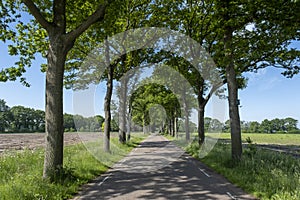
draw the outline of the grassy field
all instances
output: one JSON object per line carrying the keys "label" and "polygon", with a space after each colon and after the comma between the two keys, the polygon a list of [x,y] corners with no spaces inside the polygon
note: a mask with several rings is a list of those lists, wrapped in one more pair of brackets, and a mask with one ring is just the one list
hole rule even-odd
{"label": "grassy field", "polygon": [[[246,142],[246,138],[250,137],[253,142],[253,143],[262,144],[272,144],[291,145],[300,145],[300,134],[271,134],[253,133],[242,133],[242,138],[243,142]],[[220,137],[220,139],[230,139],[230,133],[226,133],[216,134],[211,133],[206,135],[213,137]]]}
{"label": "grassy field", "polygon": [[[300,159],[292,157],[288,155],[261,149],[255,147],[255,143],[260,144],[298,145],[300,145],[300,134],[242,134],[242,139],[245,143],[249,136],[254,143],[243,149],[243,156],[241,162],[235,162],[231,160],[231,151],[230,144],[224,143],[220,140],[206,157],[199,159],[199,144],[195,141],[184,149],[188,152],[188,153],[224,176],[230,181],[244,190],[260,199],[265,200],[269,199],[276,200],[300,200]],[[230,134],[224,133],[220,134],[215,134],[211,133],[206,135],[212,137],[218,137],[222,139],[230,139]],[[174,138],[168,136],[169,139],[174,140]]]}
{"label": "grassy field", "polygon": [[[231,160],[231,149],[230,144],[222,143],[222,140],[217,143],[212,150],[206,157],[199,159],[199,144],[195,141],[189,145],[184,142],[184,134],[182,134],[179,140],[169,136],[165,136],[169,139],[174,141],[178,145],[185,149],[189,154],[196,158],[227,178],[231,182],[240,187],[244,190],[260,199],[265,200],[269,199],[276,200],[300,200],[300,159],[276,152],[270,151],[255,147],[255,143],[260,144],[271,144],[293,146],[300,146],[300,134],[247,134],[243,133],[242,138],[243,142],[246,142],[246,138],[250,137],[254,144],[248,146],[243,149],[243,156],[241,162],[235,162]],[[210,133],[206,136],[228,140],[230,140],[230,134],[225,133],[219,134]],[[194,133],[193,137],[197,135]]]}
{"label": "grassy field", "polygon": [[287,155],[260,149],[244,149],[243,159],[239,162],[233,162],[231,159],[231,154],[230,145],[218,143],[208,155],[202,159],[198,158],[199,145],[195,142],[186,148],[186,151],[224,176],[230,181],[243,189],[247,192],[252,194],[262,200],[272,199],[273,200],[300,200],[300,160]]}
{"label": "grassy field", "polygon": [[[242,133],[242,142],[247,143],[246,138],[250,138],[253,143],[260,144],[267,144],[286,145],[291,145],[300,146],[300,134],[273,134],[253,133]],[[219,141],[226,140],[230,140],[231,138],[230,133],[206,133],[206,136],[208,137],[217,138],[221,140]],[[166,135],[167,138],[171,140],[175,140],[178,142],[185,142],[185,133],[179,133],[179,138],[175,139],[168,135]],[[192,135],[191,133],[191,139],[196,138],[197,138],[197,133],[193,133]]]}
{"label": "grassy field", "polygon": [[[50,183],[46,180],[42,179],[44,152],[42,148],[34,151],[26,150],[23,152],[16,152],[8,153],[0,157],[0,199],[10,200],[11,199],[17,200],[48,199],[67,199],[72,197],[78,190],[80,186],[103,173],[108,169],[107,162],[104,164],[93,157],[90,152],[88,152],[83,144],[78,144],[65,147],[64,156],[64,171],[56,179],[56,183]],[[112,164],[118,161],[128,153],[142,141],[143,137],[134,135],[129,143],[125,145],[118,144],[117,138],[112,138],[112,142],[116,148],[120,150],[120,152],[112,151],[111,154],[100,152],[103,158],[106,157],[106,160],[110,160]]]}

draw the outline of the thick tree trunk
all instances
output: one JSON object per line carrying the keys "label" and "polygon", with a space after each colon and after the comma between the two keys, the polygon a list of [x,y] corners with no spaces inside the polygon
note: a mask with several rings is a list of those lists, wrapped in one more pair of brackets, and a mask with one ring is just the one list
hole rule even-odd
{"label": "thick tree trunk", "polygon": [[172,119],[170,117],[169,122],[169,133],[172,137]]}
{"label": "thick tree trunk", "polygon": [[185,123],[185,127],[186,141],[189,141],[190,140],[190,136],[189,123],[189,113],[188,104],[186,100],[185,94],[183,94],[183,101],[184,107]]}
{"label": "thick tree trunk", "polygon": [[119,142],[123,144],[126,143],[126,111],[127,93],[127,84],[128,82],[125,77],[121,82],[120,92],[119,105]]}
{"label": "thick tree trunk", "polygon": [[107,85],[106,83],[107,88],[104,105],[105,117],[104,136],[104,151],[106,152],[110,152],[110,140],[111,122],[111,100],[113,88],[113,66],[111,65],[109,65],[107,70],[108,72]]}
{"label": "thick tree trunk", "polygon": [[240,159],[242,155],[242,146],[241,135],[240,120],[238,103],[238,89],[236,81],[234,69],[232,68],[228,68],[226,69],[227,73],[228,87],[229,100],[228,98],[229,104],[229,111],[230,121],[231,133],[232,153],[232,158],[235,159]]}
{"label": "thick tree trunk", "polygon": [[161,129],[163,134],[165,134],[165,122],[163,120],[162,125],[162,129]]}
{"label": "thick tree trunk", "polygon": [[175,129],[176,125],[175,118],[174,116],[172,119],[172,136],[175,137],[175,135],[176,129],[175,131],[176,127]]}
{"label": "thick tree trunk", "polygon": [[130,110],[132,109],[129,108],[128,116],[127,127],[127,141],[130,141],[131,133],[131,111]]}
{"label": "thick tree trunk", "polygon": [[53,15],[50,22],[45,19],[38,7],[35,5],[34,1],[24,0],[23,2],[35,19],[47,32],[50,43],[47,58],[48,65],[46,75],[46,88],[45,117],[46,144],[43,177],[53,179],[63,164],[63,89],[64,67],[67,54],[73,46],[76,39],[93,24],[104,19],[105,10],[107,5],[103,4],[79,26],[75,29],[66,34],[66,0],[52,1],[52,11]]}
{"label": "thick tree trunk", "polygon": [[204,121],[204,117],[205,109],[203,105],[201,103],[203,102],[199,102],[199,99],[198,101],[199,105],[198,112],[198,140],[199,138],[198,142],[200,146],[201,145],[203,144],[205,140],[205,136]]}
{"label": "thick tree trunk", "polygon": [[169,134],[169,120],[167,118],[167,123],[165,125],[166,134]]}
{"label": "thick tree trunk", "polygon": [[57,38],[50,46],[47,58],[47,62],[48,66],[46,74],[46,82],[45,115],[46,146],[45,151],[44,164],[43,177],[48,178],[52,181],[55,176],[63,166],[63,142],[64,138],[63,119],[63,87],[64,67],[66,58],[66,54],[64,49],[63,42]]}
{"label": "thick tree trunk", "polygon": [[111,100],[113,89],[113,81],[114,65],[111,64],[110,53],[109,45],[107,39],[105,41],[106,48],[105,51],[105,56],[107,68],[107,81],[106,85],[107,89],[104,104],[105,119],[104,132],[104,151],[106,152],[110,152],[110,141],[111,121]]}
{"label": "thick tree trunk", "polygon": [[190,139],[189,124],[189,118],[190,117],[186,116],[185,121],[185,129],[186,137],[186,141],[189,141]]}
{"label": "thick tree trunk", "polygon": [[227,27],[225,31],[224,40],[224,47],[225,51],[225,55],[228,60],[227,59],[226,70],[226,74],[228,91],[229,113],[230,119],[231,135],[232,157],[233,160],[240,160],[242,155],[242,145],[241,136],[240,121],[238,99],[238,86],[236,78],[236,73],[234,67],[233,59],[232,54],[232,37],[233,33],[229,26]]}
{"label": "thick tree trunk", "polygon": [[177,122],[177,117],[174,117],[174,136],[176,136],[176,139],[178,134],[177,130],[178,120]]}

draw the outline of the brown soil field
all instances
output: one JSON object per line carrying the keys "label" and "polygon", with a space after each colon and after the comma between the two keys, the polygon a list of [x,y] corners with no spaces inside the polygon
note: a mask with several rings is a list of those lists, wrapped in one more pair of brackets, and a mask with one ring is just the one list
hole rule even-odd
{"label": "brown soil field", "polygon": [[[45,145],[45,133],[13,133],[11,134],[0,134],[0,153],[11,150],[21,150],[28,149],[33,150],[39,147],[44,147]],[[78,133],[67,133],[65,134],[64,135],[64,143],[65,145],[69,145],[82,142],[82,138],[86,141],[91,141],[99,137],[99,133],[81,133],[79,134],[84,134],[84,138],[79,136]]]}

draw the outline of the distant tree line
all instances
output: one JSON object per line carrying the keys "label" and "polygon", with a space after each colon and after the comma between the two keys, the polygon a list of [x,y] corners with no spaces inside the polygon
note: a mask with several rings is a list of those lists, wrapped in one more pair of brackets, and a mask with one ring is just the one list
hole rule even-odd
{"label": "distant tree line", "polygon": [[[45,132],[45,112],[41,110],[38,110],[21,106],[15,106],[11,107],[7,106],[5,100],[0,99],[0,133],[11,132],[21,133],[32,132]],[[265,119],[260,123],[256,121],[241,121],[241,130],[245,133],[300,133],[300,131],[297,126],[298,120],[289,117],[282,119],[276,118],[271,120]],[[64,132],[71,132],[77,131],[86,132],[99,132],[103,130],[104,124],[104,118],[98,114],[94,117],[84,117],[80,115],[75,115],[64,113]],[[209,117],[205,117],[204,123],[205,125],[205,132],[230,132],[230,123],[228,119],[224,124],[217,119],[213,119]],[[111,131],[119,131],[117,113],[114,113],[114,116],[111,122]],[[178,119],[178,132],[185,132],[184,121]],[[196,124],[190,122],[189,129],[193,132],[197,128]],[[143,131],[137,126],[132,124],[132,131]]]}
{"label": "distant tree line", "polygon": [[[256,121],[241,121],[241,129],[243,133],[299,133],[300,135],[300,131],[297,126],[298,122],[298,120],[297,120],[290,117],[282,119],[276,118],[271,120],[265,119],[260,123]],[[230,122],[228,119],[223,125],[223,132],[230,132]]]}
{"label": "distant tree line", "polygon": [[281,132],[288,133],[300,133],[300,130],[297,128],[298,120],[288,117],[289,118],[280,119],[276,118],[271,120],[265,119],[260,123],[253,121],[255,122],[241,122],[241,125],[243,132],[247,132],[252,133],[250,132],[267,133],[277,133]]}
{"label": "distant tree line", "polygon": [[[15,106],[11,107],[7,106],[5,100],[0,99],[0,133],[11,132],[17,133],[40,132],[45,132],[45,112],[41,110],[26,107],[22,106]],[[97,115],[94,117],[84,117],[80,115],[65,114],[64,115],[64,131],[67,132],[81,131],[90,132],[101,131],[102,125],[105,119],[101,116]],[[117,131],[118,125],[117,127],[116,122],[112,121],[112,131]]]}
{"label": "distant tree line", "polygon": [[11,108],[7,106],[5,101],[1,99],[0,100],[0,132],[44,132],[45,130],[45,112],[40,110],[36,110],[31,108],[27,108],[22,106],[15,106]]}
{"label": "distant tree line", "polygon": [[66,114],[65,112],[64,117],[64,132],[72,132],[76,131],[83,132],[98,132],[102,131],[102,125],[104,121],[104,119],[101,115],[97,115],[94,117],[84,117],[80,115],[78,115]]}

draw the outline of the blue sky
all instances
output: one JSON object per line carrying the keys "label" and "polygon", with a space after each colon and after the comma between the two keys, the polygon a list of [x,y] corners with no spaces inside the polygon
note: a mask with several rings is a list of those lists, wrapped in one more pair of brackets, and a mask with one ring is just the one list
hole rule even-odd
{"label": "blue sky", "polygon": [[[280,74],[281,70],[273,68],[268,68],[260,70],[256,73],[249,73],[245,75],[249,78],[248,87],[240,91],[239,95],[241,102],[241,106],[240,110],[241,120],[250,121],[261,121],[265,119],[281,118],[292,117],[300,121],[300,74],[295,76],[291,79],[286,78]],[[37,56],[36,61],[33,62],[33,66],[27,70],[25,76],[31,85],[29,88],[22,86],[18,81],[14,82],[0,82],[0,99],[4,99],[10,107],[17,105],[21,105],[27,107],[44,110],[45,100],[45,74],[40,71],[40,64],[45,62],[41,57]],[[1,64],[0,69],[4,66],[9,66],[13,64],[15,59],[7,54],[7,48],[5,44],[0,43],[0,62]],[[68,113],[73,113],[73,93],[69,90],[64,90],[64,111]],[[103,88],[104,84],[97,89],[99,97],[96,103],[98,105],[102,105],[105,89]],[[98,106],[96,109],[96,114],[103,114],[103,107]],[[227,104],[225,104],[225,119],[228,119],[228,111]],[[300,48],[300,42],[292,44],[295,47]],[[211,116],[212,114],[210,110],[208,110],[206,115]]]}

